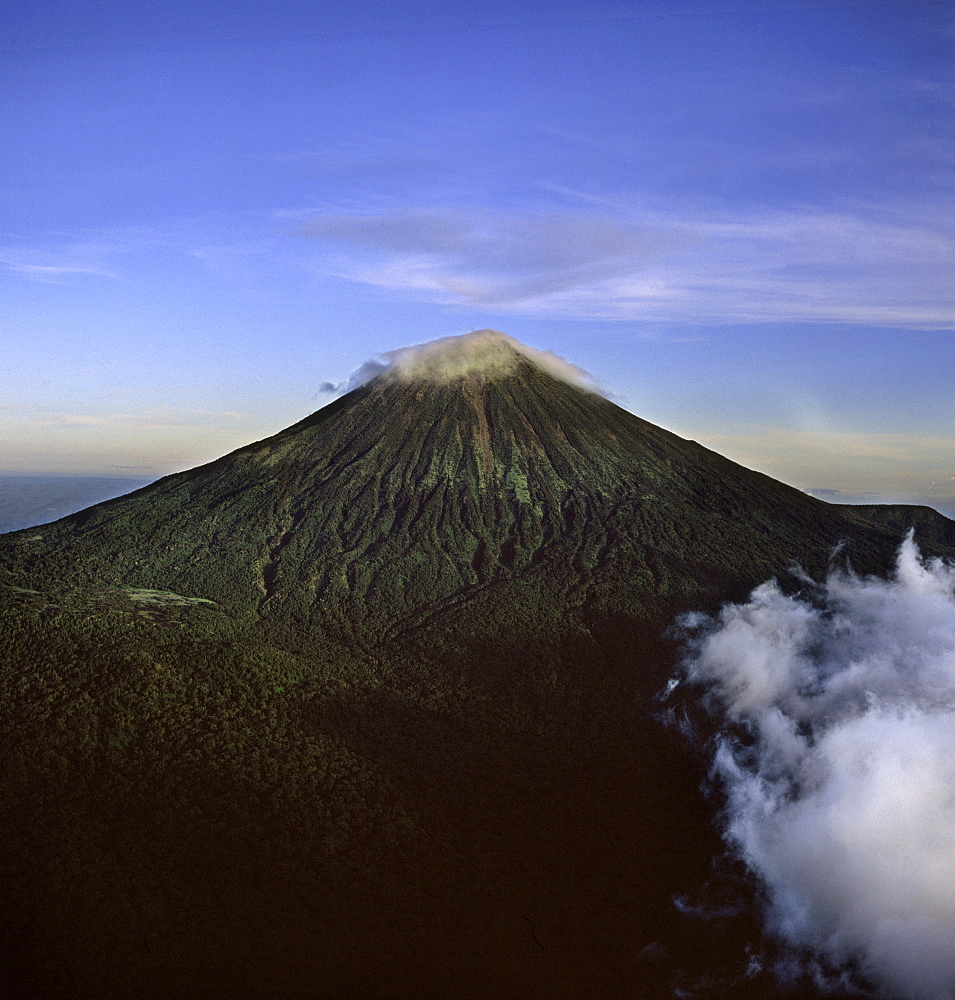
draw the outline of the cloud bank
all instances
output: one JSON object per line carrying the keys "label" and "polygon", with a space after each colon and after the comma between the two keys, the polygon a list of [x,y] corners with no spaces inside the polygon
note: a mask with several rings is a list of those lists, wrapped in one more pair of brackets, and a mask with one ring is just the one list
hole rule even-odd
{"label": "cloud bank", "polygon": [[596,392],[596,383],[586,372],[550,351],[544,352],[527,346],[499,331],[484,328],[464,335],[447,337],[382,354],[382,361],[370,360],[363,365],[344,382],[337,385],[326,382],[318,390],[325,393],[349,391],[381,375],[403,382],[425,380],[444,384],[458,378],[479,374],[488,377],[499,377],[515,373],[524,358],[555,378],[580,388]]}
{"label": "cloud bank", "polygon": [[879,995],[908,1000],[953,1000],[955,990],[955,565],[922,560],[910,534],[900,550],[893,579],[860,578],[840,570],[805,596],[786,596],[773,581],[756,588],[747,604],[726,606],[716,621],[695,615],[684,621],[693,636],[684,666],[688,679],[706,686],[709,705],[726,723],[715,754],[714,769],[726,792],[725,830],[727,841],[765,885],[768,929],[790,947],[803,969],[861,975]]}

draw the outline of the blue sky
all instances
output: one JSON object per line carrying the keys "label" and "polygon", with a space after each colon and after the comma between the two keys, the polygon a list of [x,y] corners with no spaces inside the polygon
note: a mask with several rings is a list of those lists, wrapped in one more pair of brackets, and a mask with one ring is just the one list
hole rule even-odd
{"label": "blue sky", "polygon": [[0,25],[3,160],[0,169],[0,471],[157,475],[187,467],[279,429],[325,402],[320,383],[339,382],[371,356],[415,342],[489,326],[577,362],[632,411],[796,486],[889,500],[925,500],[955,512],[955,3],[816,0],[402,3],[14,2]]}

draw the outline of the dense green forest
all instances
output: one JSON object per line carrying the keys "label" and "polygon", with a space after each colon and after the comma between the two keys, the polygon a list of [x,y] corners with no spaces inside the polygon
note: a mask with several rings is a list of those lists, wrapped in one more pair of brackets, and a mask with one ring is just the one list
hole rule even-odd
{"label": "dense green forest", "polygon": [[267,996],[614,995],[628,979],[648,985],[698,979],[706,963],[695,921],[673,908],[672,893],[700,891],[717,845],[694,787],[699,778],[692,756],[623,677],[608,677],[608,659],[587,635],[555,645],[546,628],[525,635],[522,648],[476,650],[453,635],[434,633],[430,650],[411,642],[361,657],[325,642],[302,643],[295,649],[265,643],[214,611],[177,604],[154,613],[131,606],[52,608],[40,595],[19,593],[5,620],[3,691],[5,838],[3,861],[9,987],[49,996]]}
{"label": "dense green forest", "polygon": [[[775,574],[790,588],[801,586],[797,568],[822,576],[835,550],[867,573],[888,569],[904,527],[874,513],[830,506],[741,467],[525,364],[508,378],[436,384],[370,383],[271,439],[54,523],[0,537],[0,763],[3,996],[41,998],[447,998],[766,997],[776,989],[769,960],[756,970],[754,952],[773,953],[756,920],[757,891],[723,855],[712,800],[705,797],[707,723],[690,697],[659,698],[675,666],[678,639],[667,631],[680,611],[714,609]],[[927,554],[952,554],[949,523],[921,513]],[[805,981],[793,995],[816,996]]]}

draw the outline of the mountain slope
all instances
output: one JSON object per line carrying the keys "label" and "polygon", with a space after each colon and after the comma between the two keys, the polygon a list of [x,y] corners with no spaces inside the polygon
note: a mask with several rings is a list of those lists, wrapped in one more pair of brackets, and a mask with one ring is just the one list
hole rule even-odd
{"label": "mountain slope", "polygon": [[920,545],[937,545],[955,550],[955,523],[933,508],[923,505],[889,504],[887,505],[851,505],[851,511],[872,522],[884,525],[901,534],[913,528]]}
{"label": "mountain slope", "polygon": [[216,602],[239,618],[334,632],[350,640],[374,641],[449,599],[546,567],[548,601],[576,606],[610,586],[628,594],[627,605],[649,617],[679,604],[712,600],[751,585],[797,561],[818,572],[837,543],[850,538],[851,555],[863,569],[885,565],[888,533],[648,424],[596,394],[560,381],[502,342],[499,349],[514,362],[503,374],[476,369],[449,380],[383,375],[292,427],[201,468],[165,478],[141,491],[43,527],[8,536],[0,545],[0,562],[10,582],[31,586],[107,584],[167,590]]}
{"label": "mountain slope", "polygon": [[784,486],[647,423],[560,376],[566,373],[499,335],[482,334],[396,360],[382,375],[270,439],[52,524],[1,537],[0,799],[8,804],[0,842],[4,995],[29,997],[412,998],[765,997],[774,989],[769,973],[748,975],[752,947],[762,947],[752,889],[737,871],[713,865],[721,844],[699,789],[706,766],[692,741],[693,717],[665,716],[657,696],[672,667],[672,642],[662,634],[677,612],[717,604],[797,562],[819,574],[841,540],[861,570],[890,564],[899,533]]}

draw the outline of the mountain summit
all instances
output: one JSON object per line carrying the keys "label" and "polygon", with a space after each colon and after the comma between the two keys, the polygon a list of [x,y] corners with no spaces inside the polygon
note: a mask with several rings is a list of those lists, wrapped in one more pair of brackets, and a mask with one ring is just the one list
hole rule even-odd
{"label": "mountain summit", "polygon": [[498,330],[482,329],[460,336],[447,337],[390,352],[384,355],[388,363],[379,366],[373,365],[372,370],[380,367],[381,373],[398,381],[427,381],[446,384],[460,378],[497,378],[516,374],[520,367],[529,363],[555,378],[582,388],[593,388],[593,381],[587,373],[551,352],[540,351],[525,345]]}
{"label": "mountain summit", "polygon": [[[891,566],[900,526],[817,500],[642,420],[599,395],[574,366],[489,330],[394,352],[351,391],[288,429],[212,462],[47,525],[0,536],[0,799],[7,805],[0,834],[2,988],[9,997],[355,998],[437,1000],[704,996],[749,999],[773,994],[772,976],[752,969],[753,948],[762,948],[751,886],[713,867],[721,846],[700,788],[706,764],[684,734],[695,732],[691,704],[677,726],[667,726],[658,697],[674,665],[666,630],[678,612],[714,607],[797,565],[819,576],[838,543],[861,571]],[[934,553],[945,554],[946,527],[933,523]]]}

